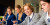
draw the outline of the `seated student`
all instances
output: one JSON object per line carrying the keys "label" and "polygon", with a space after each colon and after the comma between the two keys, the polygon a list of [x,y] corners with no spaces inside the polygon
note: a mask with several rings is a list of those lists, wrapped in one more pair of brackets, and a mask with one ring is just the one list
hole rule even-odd
{"label": "seated student", "polygon": [[38,21],[36,25],[50,25],[50,0],[40,0],[40,2],[42,6],[44,12],[42,16],[39,21],[39,23]]}
{"label": "seated student", "polygon": [[15,9],[17,12],[17,24],[18,24],[22,23],[25,19],[26,15],[24,12],[23,13],[20,5],[16,5]]}
{"label": "seated student", "polygon": [[24,13],[27,15],[24,21],[20,24],[17,25],[34,25],[38,22],[39,18],[39,15],[38,14],[33,12],[34,10],[34,9],[31,4],[27,3],[26,3],[23,8],[24,8]]}
{"label": "seated student", "polygon": [[13,15],[11,7],[8,7],[7,10],[6,19],[3,20],[6,21],[7,21],[7,25],[13,25],[13,22],[12,21],[16,20],[16,18],[14,14]]}

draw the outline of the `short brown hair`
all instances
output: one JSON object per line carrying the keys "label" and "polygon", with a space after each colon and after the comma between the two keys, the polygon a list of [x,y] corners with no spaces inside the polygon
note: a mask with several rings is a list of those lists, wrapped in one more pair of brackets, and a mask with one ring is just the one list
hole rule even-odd
{"label": "short brown hair", "polygon": [[39,0],[42,1],[50,3],[50,0]]}
{"label": "short brown hair", "polygon": [[32,11],[33,12],[34,12],[34,8],[33,7],[30,3],[26,3],[23,7],[24,10],[24,6],[28,6]]}

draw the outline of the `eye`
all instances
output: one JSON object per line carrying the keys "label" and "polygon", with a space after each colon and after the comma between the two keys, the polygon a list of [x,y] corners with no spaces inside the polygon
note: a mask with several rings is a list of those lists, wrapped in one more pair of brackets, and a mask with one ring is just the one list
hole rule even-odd
{"label": "eye", "polygon": [[43,6],[45,6],[44,4]]}

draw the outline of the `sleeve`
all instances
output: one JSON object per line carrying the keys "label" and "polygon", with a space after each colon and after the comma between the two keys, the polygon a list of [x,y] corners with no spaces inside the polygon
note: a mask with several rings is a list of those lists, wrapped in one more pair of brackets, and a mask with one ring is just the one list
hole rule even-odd
{"label": "sleeve", "polygon": [[22,22],[25,20],[26,16],[27,15],[23,13],[21,20],[22,18]]}
{"label": "sleeve", "polygon": [[13,21],[16,20],[16,19],[15,15],[13,15],[11,20]]}

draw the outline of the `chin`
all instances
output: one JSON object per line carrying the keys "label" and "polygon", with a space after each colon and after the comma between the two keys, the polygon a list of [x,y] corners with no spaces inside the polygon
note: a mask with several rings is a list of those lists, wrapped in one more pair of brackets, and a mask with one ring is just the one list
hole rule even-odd
{"label": "chin", "polygon": [[43,11],[46,12],[48,11]]}
{"label": "chin", "polygon": [[26,15],[29,16],[29,14]]}

